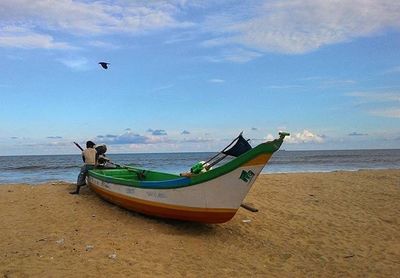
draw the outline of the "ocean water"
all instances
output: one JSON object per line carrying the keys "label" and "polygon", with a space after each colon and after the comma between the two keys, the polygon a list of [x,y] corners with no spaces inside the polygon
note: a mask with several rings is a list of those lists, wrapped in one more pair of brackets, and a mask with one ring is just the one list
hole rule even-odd
{"label": "ocean water", "polygon": [[[327,172],[341,170],[352,171],[362,169],[400,169],[400,149],[393,150],[355,150],[323,151],[281,151],[276,152],[264,169],[262,173],[318,172]],[[0,156],[0,184],[11,183],[41,183],[51,181],[60,181],[75,182],[77,176],[79,172],[82,162],[80,155],[45,155],[41,156]],[[151,153],[149,154],[109,154],[108,156],[113,162],[124,165],[129,165],[149,169],[173,173],[178,173],[188,171],[192,165],[201,160],[206,160],[214,155],[214,153]]]}

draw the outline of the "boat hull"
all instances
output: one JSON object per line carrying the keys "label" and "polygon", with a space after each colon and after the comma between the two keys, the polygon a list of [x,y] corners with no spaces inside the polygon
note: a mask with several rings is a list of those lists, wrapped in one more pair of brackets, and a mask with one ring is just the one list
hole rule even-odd
{"label": "boat hull", "polygon": [[236,213],[260,173],[274,152],[278,150],[287,134],[281,134],[280,138],[269,142],[263,143],[240,156],[219,167],[197,175],[183,176],[127,167],[112,170],[105,170],[99,169],[90,171],[87,180],[88,185],[101,197],[124,208],[148,215],[166,218],[207,223],[221,223],[229,221]]}
{"label": "boat hull", "polygon": [[[199,222],[208,223],[221,223],[229,221],[236,213],[245,197],[259,174],[271,155],[263,155],[256,158],[231,172],[209,181],[186,187],[167,189],[142,188],[112,183],[98,179],[92,176],[88,176],[88,184],[96,193],[106,200],[125,208],[131,210],[145,214],[159,217]],[[243,179],[243,173],[253,173],[250,179]]]}
{"label": "boat hull", "polygon": [[200,208],[180,206],[172,205],[144,200],[107,190],[93,183],[90,183],[92,189],[104,199],[129,210],[145,214],[150,216],[154,216],[164,218],[198,222],[209,223],[221,223],[229,221],[236,213],[237,209],[209,208]]}

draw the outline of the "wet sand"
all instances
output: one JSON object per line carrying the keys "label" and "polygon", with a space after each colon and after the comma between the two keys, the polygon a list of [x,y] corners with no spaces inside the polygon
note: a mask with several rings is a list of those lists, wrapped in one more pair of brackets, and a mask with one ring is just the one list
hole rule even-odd
{"label": "wet sand", "polygon": [[40,185],[0,185],[0,276],[5,277],[178,277],[390,277],[400,276],[400,170],[365,170],[354,172],[277,174],[260,175],[245,201],[260,209],[255,214],[241,208],[231,221],[223,224],[209,225],[158,219],[145,216],[122,209],[101,199],[86,187],[82,188],[80,195],[69,195],[75,185],[64,183],[51,183]]}

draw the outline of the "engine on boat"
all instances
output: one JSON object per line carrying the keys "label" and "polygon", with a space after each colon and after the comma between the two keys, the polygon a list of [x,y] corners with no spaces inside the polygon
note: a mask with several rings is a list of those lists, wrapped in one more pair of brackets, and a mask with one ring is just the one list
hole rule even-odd
{"label": "engine on boat", "polygon": [[107,148],[105,144],[100,144],[102,145],[96,145],[95,148],[98,156],[97,163],[100,165],[105,165],[109,160],[106,156],[105,154],[107,150]]}
{"label": "engine on boat", "polygon": [[99,144],[101,145],[96,145],[95,149],[96,149],[97,154],[102,155],[104,155],[106,153],[107,149],[106,145],[104,144]]}

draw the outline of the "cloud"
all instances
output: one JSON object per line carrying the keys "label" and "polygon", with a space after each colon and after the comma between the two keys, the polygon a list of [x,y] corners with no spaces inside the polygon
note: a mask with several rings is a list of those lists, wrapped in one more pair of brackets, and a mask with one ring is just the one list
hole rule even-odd
{"label": "cloud", "polygon": [[389,69],[388,69],[381,74],[395,74],[400,73],[400,66],[395,66],[397,67],[393,67]]}
{"label": "cloud", "polygon": [[154,136],[166,136],[167,134],[165,130],[159,129],[155,130],[151,129],[149,129],[146,131],[150,133]]}
{"label": "cloud", "polygon": [[174,44],[183,43],[191,41],[194,41],[200,35],[192,31],[191,29],[187,31],[183,31],[179,33],[173,34],[166,40],[163,43],[167,45],[170,44]]}
{"label": "cloud", "polygon": [[208,61],[217,62],[228,61],[236,63],[245,63],[260,57],[269,52],[300,54],[312,51],[324,46],[353,40],[357,38],[377,35],[388,30],[398,30],[400,26],[400,2],[391,0],[347,0],[337,1],[315,0],[252,0],[242,3],[238,1],[187,1],[183,0],[155,1],[129,1],[111,0],[107,1],[63,0],[54,1],[42,0],[1,0],[0,5],[0,16],[2,23],[0,30],[0,47],[38,48],[53,49],[75,49],[69,43],[60,41],[59,37],[77,36],[81,38],[88,37],[87,45],[109,49],[114,49],[120,47],[96,38],[106,35],[141,35],[156,30],[174,29],[179,31],[164,43],[176,43],[192,40],[204,40],[199,44],[205,47],[222,48],[221,54],[208,57]]}
{"label": "cloud", "polygon": [[178,1],[125,1],[113,0],[109,1],[61,0],[56,1],[40,0],[1,0],[0,5],[0,16],[1,20],[0,35],[0,47],[32,49],[81,49],[67,42],[60,41],[60,37],[71,39],[71,36],[79,36],[80,41],[86,37],[88,41],[83,44],[106,49],[116,49],[120,46],[92,38],[119,34],[124,35],[142,35],[154,30],[170,29],[174,28],[183,29],[194,26],[190,21],[179,20],[184,17],[178,15],[185,3]]}
{"label": "cloud", "polygon": [[400,108],[396,107],[392,107],[394,108],[379,109],[369,110],[370,114],[381,117],[396,118],[400,118]]}
{"label": "cloud", "polygon": [[347,0],[337,1],[315,0],[288,0],[284,1],[263,1],[261,5],[255,5],[247,10],[252,12],[239,18],[235,15],[225,14],[210,17],[208,27],[210,32],[214,32],[217,36],[211,41],[207,42],[209,46],[217,46],[231,44],[239,44],[245,47],[264,52],[275,52],[293,54],[299,54],[312,51],[326,45],[350,41],[356,38],[371,36],[391,28],[399,29],[400,25],[400,2],[389,0]]}
{"label": "cloud", "polygon": [[99,135],[95,138],[97,138],[97,142],[95,143],[113,144],[117,145],[128,144],[150,144],[155,143],[155,142],[152,138],[135,133],[131,131],[126,131],[126,132],[120,135],[114,135],[110,134],[104,135]]}
{"label": "cloud", "polygon": [[118,136],[119,135],[114,135],[109,134],[105,135],[98,135],[97,138],[102,138],[100,139],[106,138],[110,139],[111,138],[117,138]]}
{"label": "cloud", "polygon": [[275,139],[275,138],[272,134],[268,134],[265,139],[267,141],[271,141]]}
{"label": "cloud", "polygon": [[[94,142],[98,144],[119,145],[145,145],[168,144],[174,144],[172,145],[181,144],[188,144],[209,143],[215,141],[212,139],[201,137],[190,138],[186,138],[182,140],[172,139],[168,137],[166,131],[161,129],[157,130],[149,129],[146,132],[152,133],[149,136],[143,135],[130,131],[126,131],[119,135],[110,134],[102,135],[97,135]],[[180,134],[190,134],[190,132],[185,130]]]}
{"label": "cloud", "polygon": [[208,143],[213,141],[212,139],[202,138],[203,137],[199,137],[197,138],[185,139],[180,142],[183,143]]}
{"label": "cloud", "polygon": [[358,83],[354,80],[350,79],[339,79],[327,78],[323,78],[322,77],[320,86],[325,87],[330,87],[334,86],[334,87],[351,85]]}
{"label": "cloud", "polygon": [[23,146],[31,147],[35,148],[40,147],[51,147],[49,148],[58,147],[56,148],[64,147],[71,147],[71,142],[69,141],[51,141],[53,142],[39,143],[33,143],[23,144]]}
{"label": "cloud", "polygon": [[368,136],[368,134],[364,133],[354,132],[352,132],[347,135],[349,136]]}
{"label": "cloud", "polygon": [[237,48],[233,49],[227,49],[222,52],[219,56],[215,56],[207,57],[206,58],[208,61],[218,63],[228,61],[228,62],[241,63],[245,63],[253,60],[262,56],[263,56],[263,54],[257,51],[243,49],[241,48]]}
{"label": "cloud", "polygon": [[382,117],[395,118],[400,118],[400,91],[380,92],[377,91],[373,92],[360,91],[347,94],[348,96],[353,97],[358,99],[357,103],[361,108],[365,110],[370,114],[374,116]]}
{"label": "cloud", "polygon": [[290,143],[296,144],[303,143],[323,143],[326,136],[324,135],[319,135],[315,134],[308,130],[304,129],[303,131],[298,133],[294,133],[287,137],[287,142]]}
{"label": "cloud", "polygon": [[81,57],[82,58],[68,59],[57,59],[57,61],[58,61],[64,65],[74,70],[82,71],[83,70],[87,70],[90,68],[88,59]]}
{"label": "cloud", "polygon": [[265,87],[267,89],[274,89],[272,90],[276,89],[279,90],[283,89],[281,90],[290,89],[297,89],[304,88],[304,86],[300,85],[270,85]]}
{"label": "cloud", "polygon": [[168,90],[174,87],[174,84],[168,84],[166,85],[157,87],[151,90],[153,92],[158,92]]}
{"label": "cloud", "polygon": [[400,105],[400,91],[384,92],[373,91],[371,92],[363,91],[359,91],[357,92],[353,92],[346,95],[353,97],[356,97],[363,100],[367,102],[388,102],[399,103]]}
{"label": "cloud", "polygon": [[142,1],[80,1],[60,0],[56,1],[38,0],[33,1],[27,0],[2,0],[0,3],[0,15],[3,23],[13,24],[22,23],[28,23],[38,29],[46,29],[50,31],[56,30],[74,34],[85,35],[104,34],[127,33],[141,33],[147,30],[164,28],[169,27],[183,27],[192,25],[188,22],[180,22],[174,19],[174,15],[179,9],[179,5],[172,3],[157,1],[146,2]]}
{"label": "cloud", "polygon": [[271,134],[267,134],[265,137],[261,138],[251,138],[251,142],[257,143],[258,144],[263,142],[272,141],[277,138],[275,136]]}
{"label": "cloud", "polygon": [[45,138],[50,139],[61,139],[64,137],[58,136],[48,136]]}
{"label": "cloud", "polygon": [[113,50],[120,49],[120,46],[107,42],[102,41],[98,40],[94,40],[89,42],[88,43],[89,46],[93,46],[99,48],[110,50]]}
{"label": "cloud", "polygon": [[167,135],[166,131],[164,130],[154,130],[152,133],[152,135],[157,136],[163,136]]}
{"label": "cloud", "polygon": [[226,80],[216,78],[208,80],[210,83],[224,83],[225,81]]}
{"label": "cloud", "polygon": [[257,131],[259,129],[255,127],[252,127],[251,130],[253,131]]}
{"label": "cloud", "polygon": [[[53,37],[49,35],[45,34],[41,34],[26,28],[10,26],[0,27],[0,47],[13,48],[19,48],[32,49],[36,48],[51,49],[74,49],[74,47],[64,42],[59,42],[55,41]],[[0,5],[0,11],[1,9],[1,3]]]}

